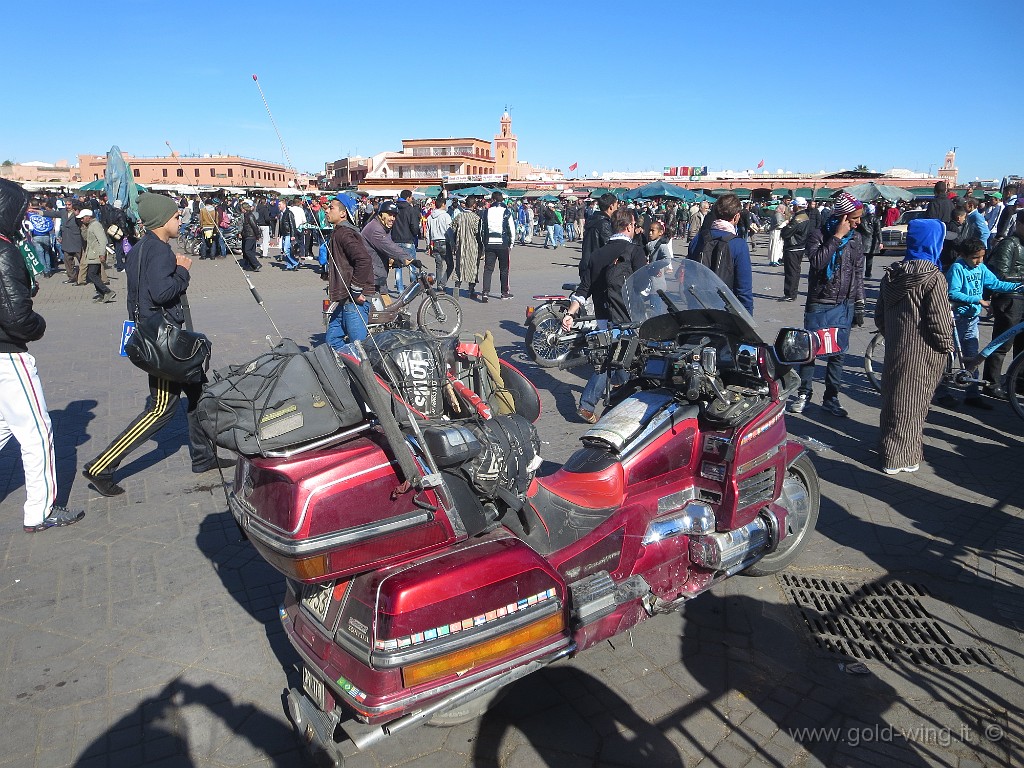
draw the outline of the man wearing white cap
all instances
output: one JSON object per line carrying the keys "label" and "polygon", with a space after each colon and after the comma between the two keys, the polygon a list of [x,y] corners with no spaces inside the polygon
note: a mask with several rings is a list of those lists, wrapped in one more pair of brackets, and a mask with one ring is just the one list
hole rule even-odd
{"label": "man wearing white cap", "polygon": [[93,300],[95,303],[112,302],[116,294],[104,284],[101,277],[101,266],[106,260],[107,237],[100,222],[96,219],[92,210],[87,208],[78,212],[77,217],[83,230],[83,237],[85,249],[81,264],[87,269],[87,280],[97,289]]}

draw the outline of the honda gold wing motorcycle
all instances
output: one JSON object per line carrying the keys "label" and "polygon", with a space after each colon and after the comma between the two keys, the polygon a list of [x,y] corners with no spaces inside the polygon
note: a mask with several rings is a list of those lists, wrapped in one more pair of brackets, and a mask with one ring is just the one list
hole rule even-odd
{"label": "honda gold wing motorcycle", "polygon": [[[815,351],[808,331],[784,328],[773,346],[759,338],[755,322],[715,274],[693,260],[655,262],[632,275],[624,291],[637,332],[617,341],[610,360],[632,375],[602,418],[582,435],[580,448],[555,473],[536,477],[538,398],[529,381],[502,360],[501,372],[516,412],[500,413],[463,386],[451,388],[453,367],[424,353],[410,363],[410,345],[340,354],[366,402],[366,420],[325,446],[239,460],[230,504],[234,516],[260,554],[288,578],[279,618],[302,661],[302,682],[286,695],[288,711],[300,738],[320,762],[341,766],[346,739],[362,750],[421,724],[450,725],[481,715],[509,685],[559,659],[573,656],[658,614],[669,613],[734,573],[764,576],[784,569],[806,546],[819,514],[819,481],[808,455],[786,432],[784,402],[800,381],[791,366],[813,360]],[[388,376],[387,368],[402,369],[406,377]]]}

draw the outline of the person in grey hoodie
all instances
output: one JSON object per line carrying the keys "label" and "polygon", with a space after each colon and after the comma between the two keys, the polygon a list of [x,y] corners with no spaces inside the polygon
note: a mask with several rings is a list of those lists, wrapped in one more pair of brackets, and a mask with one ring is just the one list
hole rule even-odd
{"label": "person in grey hoodie", "polygon": [[446,210],[444,198],[439,196],[427,219],[427,231],[429,242],[429,247],[435,259],[435,278],[439,289],[445,293],[447,282],[454,270],[454,263],[448,247],[448,242],[452,225],[452,217]]}

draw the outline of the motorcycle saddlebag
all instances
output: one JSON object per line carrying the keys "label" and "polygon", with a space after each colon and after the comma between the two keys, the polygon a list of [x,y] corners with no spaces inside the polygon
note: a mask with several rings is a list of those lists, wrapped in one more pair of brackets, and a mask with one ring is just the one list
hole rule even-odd
{"label": "motorcycle saddlebag", "polygon": [[261,455],[303,444],[332,434],[362,422],[365,414],[346,369],[339,362],[333,350],[326,343],[304,354],[292,340],[284,339],[277,347],[245,364],[230,366],[214,373],[211,382],[205,387],[198,406],[199,423],[217,445],[245,456]]}

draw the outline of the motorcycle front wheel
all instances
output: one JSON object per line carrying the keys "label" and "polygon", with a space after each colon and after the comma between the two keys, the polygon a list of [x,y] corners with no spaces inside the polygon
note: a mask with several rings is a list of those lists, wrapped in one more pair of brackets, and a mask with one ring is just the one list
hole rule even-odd
{"label": "motorcycle front wheel", "polygon": [[538,309],[531,318],[526,331],[526,343],[529,354],[532,360],[542,367],[558,367],[568,356],[571,350],[571,342],[558,342],[558,337],[563,334],[561,322],[564,312],[549,306]]}
{"label": "motorcycle front wheel", "polygon": [[787,509],[786,524],[786,536],[779,543],[775,551],[765,556],[741,573],[752,576],[765,576],[774,574],[784,569],[796,559],[806,546],[810,536],[815,528],[819,513],[820,499],[820,486],[818,476],[811,459],[805,454],[795,461],[788,469],[779,503]]}
{"label": "motorcycle front wheel", "polygon": [[436,338],[442,338],[455,336],[461,327],[462,317],[462,310],[458,303],[453,297],[439,293],[435,293],[425,296],[417,312],[417,321],[419,329],[424,331]]}
{"label": "motorcycle front wheel", "polygon": [[872,337],[866,349],[864,357],[864,370],[872,386],[876,391],[881,392],[882,386],[882,377],[884,368],[885,342],[881,332],[876,332]]}
{"label": "motorcycle front wheel", "polygon": [[1013,411],[1022,419],[1024,419],[1024,352],[1013,359],[1008,371],[1004,388]]}

